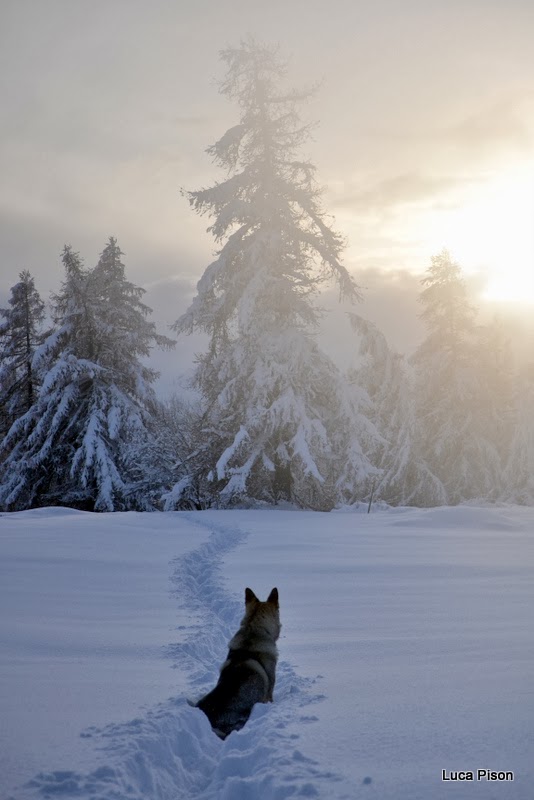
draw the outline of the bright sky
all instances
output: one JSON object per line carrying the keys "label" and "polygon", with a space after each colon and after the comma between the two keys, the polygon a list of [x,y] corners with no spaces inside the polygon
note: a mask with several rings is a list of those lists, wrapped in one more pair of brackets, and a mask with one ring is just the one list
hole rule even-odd
{"label": "bright sky", "polygon": [[529,0],[405,0],[379,0],[365,4],[347,0],[195,0],[45,0],[2,0],[0,7],[0,256],[0,300],[4,300],[20,269],[29,267],[45,297],[62,279],[58,254],[68,241],[93,264],[110,234],[118,238],[131,279],[151,289],[153,306],[161,300],[170,322],[182,311],[213,250],[204,219],[197,218],[179,192],[180,186],[195,190],[222,177],[203,151],[237,120],[237,112],[216,90],[222,71],[217,52],[250,32],[266,42],[280,43],[282,52],[291,57],[290,75],[296,85],[320,83],[316,98],[303,109],[307,118],[320,121],[305,154],[312,157],[325,190],[325,206],[349,241],[345,263],[371,292],[384,284],[384,270],[402,288],[398,275],[420,275],[432,255],[446,245],[488,299],[534,302],[534,4]]}

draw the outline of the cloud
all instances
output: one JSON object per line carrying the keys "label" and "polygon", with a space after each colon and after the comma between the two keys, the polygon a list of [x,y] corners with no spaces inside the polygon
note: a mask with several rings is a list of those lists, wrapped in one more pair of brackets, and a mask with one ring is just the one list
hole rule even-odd
{"label": "cloud", "polygon": [[334,206],[341,207],[349,206],[358,212],[383,213],[392,208],[404,205],[421,203],[428,204],[430,198],[434,198],[455,188],[460,184],[465,186],[465,178],[448,176],[430,176],[415,172],[397,175],[380,181],[363,191],[340,194],[334,199]]}
{"label": "cloud", "polygon": [[480,157],[502,150],[515,151],[521,154],[534,152],[534,93],[516,93],[500,98],[495,102],[469,115],[451,127],[441,137],[452,145],[469,152],[475,151]]}
{"label": "cloud", "polygon": [[534,157],[534,92],[509,89],[496,98],[472,104],[468,113],[453,111],[445,118],[440,108],[438,125],[421,124],[412,130],[406,124],[367,132],[358,150],[366,150],[375,156],[368,164],[358,158],[351,169],[337,168],[330,176],[327,203],[336,209],[343,209],[361,217],[368,222],[387,223],[394,214],[405,214],[416,208],[428,210],[459,207],[467,191],[484,183],[492,173]]}
{"label": "cloud", "polygon": [[199,116],[182,116],[178,115],[173,117],[171,121],[175,125],[190,128],[207,127],[213,124],[213,118],[207,115]]}
{"label": "cloud", "polygon": [[[0,206],[0,238],[1,246],[0,297],[6,297],[11,287],[17,282],[19,273],[22,269],[28,269],[35,279],[36,285],[44,300],[48,299],[50,291],[57,291],[63,276],[63,271],[60,261],[60,254],[65,243],[69,242],[68,233],[68,226],[55,225],[51,220],[43,219],[30,212],[24,213]],[[82,236],[82,242],[71,242],[79,250],[84,241]]]}
{"label": "cloud", "polygon": [[152,349],[149,364],[161,374],[155,386],[159,394],[166,397],[174,392],[189,397],[189,384],[193,373],[196,355],[206,351],[208,343],[207,335],[196,332],[188,336],[184,335],[177,337],[170,327],[189,306],[196,292],[195,282],[179,275],[169,277],[149,283],[143,301],[154,310],[151,320],[155,322],[159,331],[172,338],[177,338],[177,345],[171,350]]}

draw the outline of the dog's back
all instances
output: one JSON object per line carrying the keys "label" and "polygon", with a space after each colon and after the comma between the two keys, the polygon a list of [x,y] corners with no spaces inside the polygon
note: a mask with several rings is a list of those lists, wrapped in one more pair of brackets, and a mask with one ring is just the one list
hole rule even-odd
{"label": "dog's back", "polygon": [[278,592],[276,588],[272,590],[266,602],[261,602],[248,587],[245,591],[245,613],[239,629],[230,642],[227,658],[221,669],[219,680],[215,688],[196,704],[207,716],[215,732],[223,739],[232,731],[242,728],[248,719],[255,703],[272,701],[275,681],[275,673],[278,654],[276,644],[281,628],[279,616]]}

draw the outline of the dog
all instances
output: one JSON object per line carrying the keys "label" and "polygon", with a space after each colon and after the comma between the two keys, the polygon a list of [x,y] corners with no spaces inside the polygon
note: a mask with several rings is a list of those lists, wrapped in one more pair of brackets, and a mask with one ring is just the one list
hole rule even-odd
{"label": "dog", "polygon": [[245,613],[238,630],[229,643],[228,657],[221,668],[218,682],[214,689],[199,700],[196,704],[207,716],[215,733],[223,740],[232,732],[242,728],[250,716],[253,706],[257,703],[272,702],[278,653],[276,644],[281,628],[279,613],[279,601],[277,588],[273,588],[266,602],[261,602],[250,588],[245,588]]}

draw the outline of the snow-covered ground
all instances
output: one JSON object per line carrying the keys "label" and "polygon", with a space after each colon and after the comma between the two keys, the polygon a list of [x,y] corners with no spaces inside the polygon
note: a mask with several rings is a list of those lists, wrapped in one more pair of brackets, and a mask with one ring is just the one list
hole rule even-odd
{"label": "snow-covered ground", "polygon": [[[369,514],[248,511],[152,514],[90,514],[53,508],[0,516],[0,798],[22,798],[262,800],[303,797],[391,800],[491,799],[531,800],[534,795],[534,697],[532,675],[534,656],[534,509],[463,507],[426,510],[400,509]],[[223,742],[213,734],[204,715],[186,703],[214,684],[228,641],[241,617],[245,585],[264,599],[274,585],[279,588],[283,626],[275,703],[256,707],[247,726]],[[514,782],[475,781],[478,768],[514,772]],[[475,771],[474,782],[442,782],[442,771]]]}

